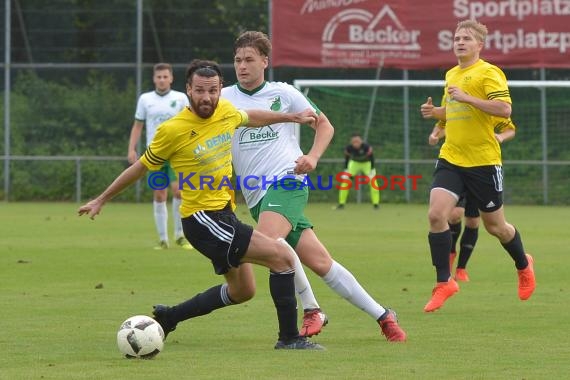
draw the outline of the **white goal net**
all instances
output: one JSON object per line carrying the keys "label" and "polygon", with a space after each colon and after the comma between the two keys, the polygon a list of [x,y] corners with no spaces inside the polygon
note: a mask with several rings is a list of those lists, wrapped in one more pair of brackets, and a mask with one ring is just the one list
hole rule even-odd
{"label": "white goal net", "polygon": [[[435,122],[424,120],[419,113],[419,107],[430,95],[437,105],[442,96],[443,81],[417,80],[299,80],[294,81],[295,86],[308,96],[329,118],[335,127],[335,137],[320,165],[318,174],[327,175],[340,171],[344,167],[343,150],[353,132],[359,132],[374,148],[377,170],[386,176],[397,175],[422,175],[417,189],[383,191],[382,202],[426,202],[433,168],[439,147],[428,146],[427,139]],[[510,81],[509,85],[513,104],[513,120],[518,129],[515,139],[502,147],[505,172],[505,202],[523,204],[570,204],[570,193],[567,189],[567,182],[570,175],[570,122],[570,81]],[[301,130],[301,141],[304,152],[310,147],[313,139],[311,131],[305,128]],[[326,191],[311,196],[335,203],[335,196]]]}

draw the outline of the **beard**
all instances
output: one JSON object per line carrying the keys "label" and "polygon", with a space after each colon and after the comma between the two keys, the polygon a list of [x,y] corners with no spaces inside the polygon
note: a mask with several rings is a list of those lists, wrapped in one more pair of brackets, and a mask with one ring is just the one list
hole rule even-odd
{"label": "beard", "polygon": [[217,107],[219,99],[217,99],[214,101],[206,101],[196,102],[192,99],[190,99],[191,108],[200,118],[206,119],[212,116],[214,112]]}
{"label": "beard", "polygon": [[213,115],[218,105],[219,98],[214,101],[201,101],[197,102],[190,98],[190,105],[195,114],[199,116],[203,119],[206,119]]}

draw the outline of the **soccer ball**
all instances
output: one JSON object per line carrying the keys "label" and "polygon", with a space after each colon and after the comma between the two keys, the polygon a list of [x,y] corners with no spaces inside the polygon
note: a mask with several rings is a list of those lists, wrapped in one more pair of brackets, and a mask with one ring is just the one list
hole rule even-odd
{"label": "soccer ball", "polygon": [[117,344],[120,351],[128,358],[138,358],[149,359],[155,356],[163,349],[164,343],[164,333],[160,324],[150,317],[142,315],[137,315],[129,318],[122,323],[117,334]]}

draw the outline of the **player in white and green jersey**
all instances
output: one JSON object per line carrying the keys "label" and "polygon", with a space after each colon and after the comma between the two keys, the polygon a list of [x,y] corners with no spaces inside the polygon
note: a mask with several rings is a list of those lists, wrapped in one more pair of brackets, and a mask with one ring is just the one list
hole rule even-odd
{"label": "player in white and green jersey", "polygon": [[[171,65],[166,63],[157,63],[153,69],[153,81],[156,88],[152,91],[144,93],[139,97],[136,108],[135,117],[130,136],[128,154],[128,160],[131,165],[138,159],[136,149],[144,124],[146,131],[146,146],[151,142],[159,125],[172,117],[189,105],[187,94],[171,89],[173,78]],[[159,237],[159,242],[155,249],[165,249],[169,247],[168,228],[168,210],[166,204],[168,195],[167,186],[163,189],[153,189],[153,207],[155,224]],[[174,236],[176,244],[185,249],[193,249],[184,236],[179,211],[181,199],[177,184],[177,177],[167,161],[160,170],[168,176],[170,186],[173,194],[172,203],[172,214],[174,226]]]}
{"label": "player in white and green jersey", "polygon": [[[322,278],[331,289],[354,305],[374,318],[389,341],[406,341],[406,335],[397,322],[394,312],[381,306],[366,292],[351,273],[339,263],[334,260],[315,234],[309,221],[303,213],[308,199],[308,187],[301,186],[304,176],[297,173],[307,173],[315,169],[318,161],[328,146],[335,131],[326,116],[309,100],[293,86],[283,83],[264,81],[264,69],[268,66],[271,44],[265,33],[249,31],[240,35],[234,43],[234,63],[238,84],[222,89],[222,96],[231,101],[236,107],[244,109],[256,108],[284,112],[297,112],[311,106],[319,115],[312,147],[307,154],[303,154],[291,127],[284,124],[272,124],[259,129],[239,128],[232,139],[232,152],[234,169],[241,179],[253,178],[241,187],[251,214],[258,223],[255,229],[273,238],[285,238],[297,253],[295,272],[295,285],[305,312],[301,335],[310,336],[318,334],[327,320],[315,298],[305,274],[301,262]],[[287,186],[282,184],[286,176]],[[277,186],[267,185],[277,182]]]}

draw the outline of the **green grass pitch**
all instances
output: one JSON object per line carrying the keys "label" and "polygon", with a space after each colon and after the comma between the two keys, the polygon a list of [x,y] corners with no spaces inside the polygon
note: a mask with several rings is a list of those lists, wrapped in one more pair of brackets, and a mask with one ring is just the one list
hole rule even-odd
{"label": "green grass pitch", "polygon": [[[384,205],[376,212],[368,205],[349,204],[345,211],[333,211],[330,204],[310,204],[307,213],[315,225],[315,230],[336,259],[347,267],[379,302],[396,310],[409,341],[403,344],[388,344],[373,319],[335,295],[314,273],[308,273],[319,302],[331,321],[315,340],[328,348],[323,352],[286,352],[273,350],[277,328],[274,308],[268,293],[268,277],[265,268],[256,268],[258,287],[256,298],[245,304],[230,307],[182,324],[168,338],[164,351],[153,360],[126,360],[119,354],[114,337],[121,322],[131,315],[149,314],[154,303],[177,303],[221,282],[203,255],[174,248],[163,252],[152,250],[155,239],[151,204],[123,204],[110,202],[95,221],[76,216],[77,205],[66,203],[2,203],[0,209],[0,379],[395,379],[562,379],[570,374],[570,348],[568,326],[570,311],[570,259],[568,255],[570,208],[506,206],[507,219],[520,229],[526,249],[534,255],[538,289],[526,303],[517,298],[517,276],[511,260],[496,240],[481,229],[479,241],[468,268],[471,279],[441,310],[426,315],[422,309],[430,296],[435,277],[427,245],[427,205]],[[245,221],[251,221],[242,204],[236,212]]]}

